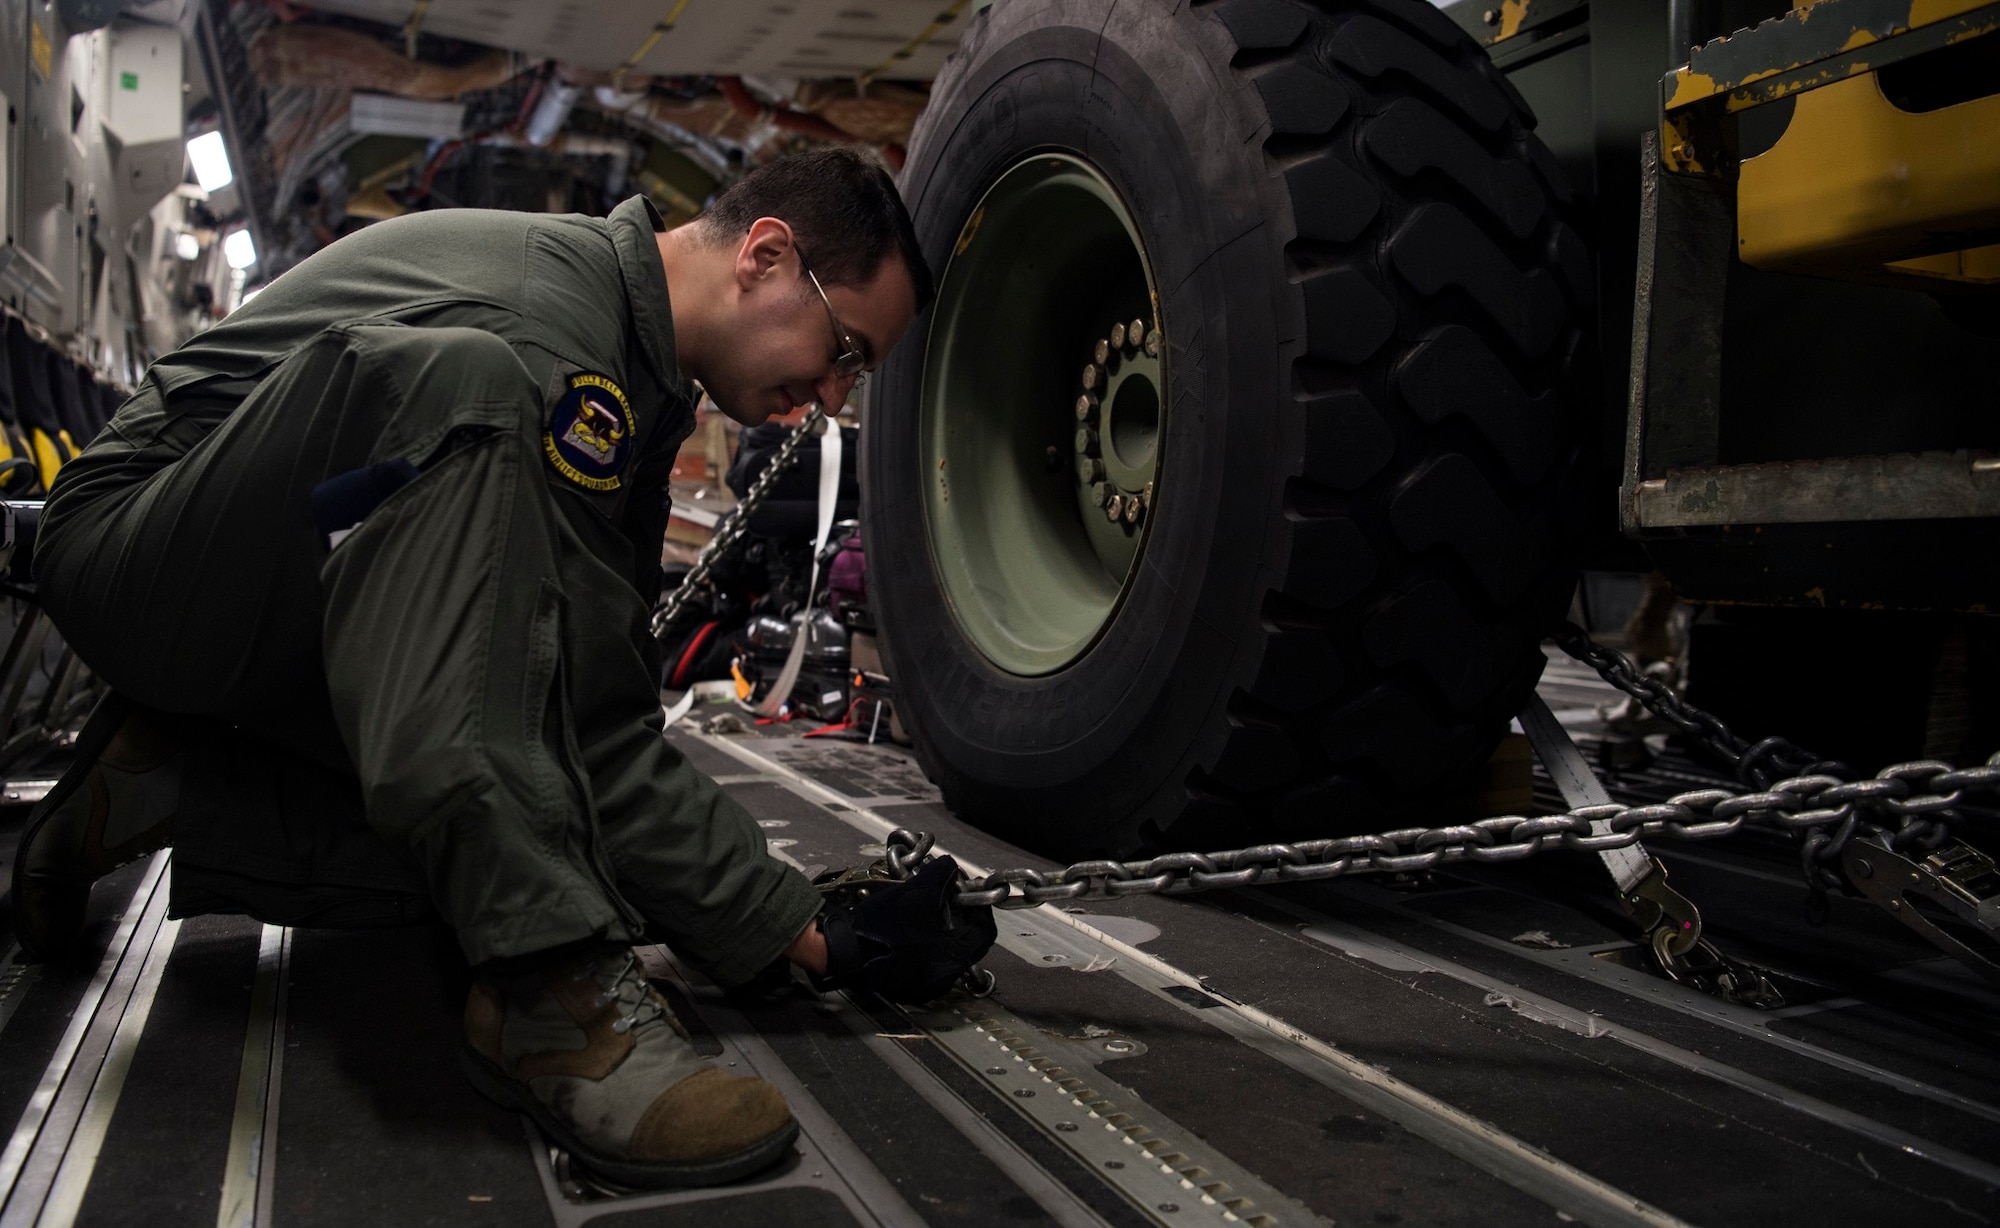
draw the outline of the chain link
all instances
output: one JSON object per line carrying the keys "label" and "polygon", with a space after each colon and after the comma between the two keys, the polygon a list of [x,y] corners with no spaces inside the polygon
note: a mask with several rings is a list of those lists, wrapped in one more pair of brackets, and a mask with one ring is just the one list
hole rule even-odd
{"label": "chain link", "polygon": [[[1171,853],[1136,861],[1088,860],[1055,870],[1006,869],[962,883],[955,902],[966,907],[1027,908],[1053,902],[1143,894],[1181,895],[1223,888],[1322,880],[1351,873],[1420,871],[1466,861],[1483,864],[1518,861],[1554,849],[1593,851],[1630,846],[1643,838],[1717,839],[1752,825],[1799,836],[1809,882],[1819,888],[1841,885],[1839,854],[1856,835],[1873,834],[1897,850],[1937,848],[1951,837],[1950,825],[1969,794],[2000,794],[2000,752],[1981,766],[1961,769],[1934,759],[1893,765],[1864,780],[1840,763],[1824,761],[1779,737],[1749,742],[1574,626],[1568,623],[1552,637],[1566,652],[1594,668],[1610,683],[1729,763],[1750,792],[1700,788],[1646,806],[1594,805],[1555,815],[1495,817],[1435,828],[1411,827],[1367,835],[1273,843],[1211,853]],[[885,872],[897,880],[913,874],[932,848],[929,835],[898,828],[886,840]]]}
{"label": "chain link", "polygon": [[[1056,901],[1150,893],[1184,894],[1224,888],[1331,878],[1352,872],[1409,872],[1465,861],[1492,863],[1521,860],[1552,848],[1591,852],[1630,846],[1645,836],[1699,840],[1731,835],[1748,822],[1797,835],[1806,878],[1817,894],[1844,885],[1838,862],[1856,835],[1874,834],[1895,851],[1935,850],[1951,838],[1950,824],[1967,792],[2000,793],[2000,753],[1979,768],[1959,769],[1935,760],[1885,767],[1873,780],[1858,780],[1848,765],[1823,759],[1779,736],[1750,743],[1713,715],[1686,702],[1670,684],[1645,674],[1624,654],[1593,641],[1583,629],[1567,622],[1551,633],[1559,647],[1724,763],[1752,793],[1695,789],[1648,807],[1590,806],[1551,816],[1504,816],[1438,828],[1407,828],[1370,835],[1267,844],[1212,853],[1170,853],[1142,861],[1090,860],[1052,871],[1010,868],[964,884],[957,898],[960,905],[1023,908]],[[654,610],[649,627],[656,639],[665,635],[718,562],[746,532],[749,519],[827,416],[815,404],[713,534],[682,581]],[[886,870],[897,879],[912,873],[928,853],[929,838],[900,829],[889,837]],[[1592,824],[1601,819],[1610,829],[1593,834]]]}
{"label": "chain link", "polygon": [[671,594],[664,599],[651,615],[650,633],[657,639],[662,638],[673,625],[698,587],[707,580],[714,566],[745,533],[750,516],[796,459],[805,439],[827,418],[821,406],[814,404],[806,416],[786,439],[741,500],[718,525],[709,541],[698,554],[694,565]]}

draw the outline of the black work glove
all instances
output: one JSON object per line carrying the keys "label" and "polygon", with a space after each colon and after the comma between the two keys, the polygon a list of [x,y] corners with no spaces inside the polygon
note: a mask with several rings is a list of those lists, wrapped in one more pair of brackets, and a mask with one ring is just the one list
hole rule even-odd
{"label": "black work glove", "polygon": [[943,855],[924,864],[911,878],[901,881],[878,879],[830,893],[819,923],[828,945],[827,974],[812,978],[817,989],[863,987],[897,1003],[918,1004],[941,997],[990,950],[998,934],[991,907],[961,908],[952,903],[960,873],[954,859]]}

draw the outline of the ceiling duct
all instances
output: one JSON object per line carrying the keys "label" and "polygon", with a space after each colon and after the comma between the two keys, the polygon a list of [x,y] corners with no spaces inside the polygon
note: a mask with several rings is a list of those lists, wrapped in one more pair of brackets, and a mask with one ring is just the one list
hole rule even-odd
{"label": "ceiling duct", "polygon": [[449,66],[408,59],[383,42],[356,31],[308,24],[287,24],[268,27],[257,36],[250,48],[250,60],[259,80],[267,87],[344,88],[440,102],[470,91],[494,88],[515,76],[521,68],[518,58],[502,51],[486,51],[463,65]]}

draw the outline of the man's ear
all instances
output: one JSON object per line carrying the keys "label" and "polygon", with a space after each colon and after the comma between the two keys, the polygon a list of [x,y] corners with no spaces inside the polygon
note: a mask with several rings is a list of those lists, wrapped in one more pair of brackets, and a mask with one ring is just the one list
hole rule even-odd
{"label": "man's ear", "polygon": [[749,228],[739,246],[734,265],[734,275],[740,290],[747,292],[759,283],[768,280],[781,265],[787,264],[794,253],[793,234],[788,224],[775,217],[764,217],[756,220]]}

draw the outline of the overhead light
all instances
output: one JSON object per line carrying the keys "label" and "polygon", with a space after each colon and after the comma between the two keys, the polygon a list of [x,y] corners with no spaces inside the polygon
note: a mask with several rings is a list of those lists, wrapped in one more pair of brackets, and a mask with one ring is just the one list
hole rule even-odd
{"label": "overhead light", "polygon": [[365,92],[355,92],[352,96],[349,111],[349,131],[359,134],[413,137],[425,139],[455,139],[463,134],[467,107],[465,103],[408,99]]}
{"label": "overhead light", "polygon": [[251,232],[246,229],[239,229],[230,233],[223,241],[223,249],[226,262],[233,269],[242,270],[257,263],[257,254]]}
{"label": "overhead light", "polygon": [[183,231],[178,234],[175,241],[175,251],[179,258],[186,261],[193,261],[199,258],[201,251],[200,241],[194,234]]}
{"label": "overhead light", "polygon": [[203,134],[187,142],[187,151],[199,184],[204,191],[214,192],[233,183],[233,174],[222,134],[219,130]]}

